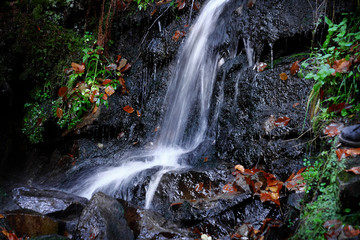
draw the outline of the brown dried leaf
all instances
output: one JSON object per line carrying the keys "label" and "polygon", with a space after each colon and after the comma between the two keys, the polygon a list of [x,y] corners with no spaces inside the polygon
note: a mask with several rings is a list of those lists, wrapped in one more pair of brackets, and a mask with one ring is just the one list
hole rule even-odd
{"label": "brown dried leaf", "polygon": [[111,96],[115,91],[113,87],[111,86],[107,86],[105,89],[105,93],[109,96]]}
{"label": "brown dried leaf", "polygon": [[353,167],[350,169],[344,171],[348,172],[352,172],[357,175],[360,175],[360,166],[356,166],[358,167]]}
{"label": "brown dried leaf", "polygon": [[330,137],[332,137],[336,136],[340,134],[342,127],[343,129],[343,124],[339,123],[332,123],[328,125],[324,130],[324,134]]}
{"label": "brown dried leaf", "polygon": [[274,123],[274,125],[278,127],[282,127],[287,126],[289,122],[291,119],[285,116],[283,117],[281,117],[277,119]]}
{"label": "brown dried leaf", "polygon": [[63,97],[68,91],[68,88],[65,86],[61,87],[58,91],[58,95],[59,97]]}
{"label": "brown dried leaf", "polygon": [[351,62],[347,60],[344,57],[343,59],[337,60],[335,60],[333,66],[332,66],[335,70],[335,72],[331,74],[334,76],[336,75],[336,72],[340,73],[344,73],[349,71],[350,70]]}
{"label": "brown dried leaf", "polygon": [[74,62],[73,61],[71,65],[72,67],[76,74],[77,73],[83,73],[85,70],[85,65],[83,62],[81,65]]}
{"label": "brown dried leaf", "polygon": [[280,79],[284,81],[288,79],[288,78],[287,74],[283,72],[283,73],[280,74]]}
{"label": "brown dried leaf", "polygon": [[261,72],[265,70],[264,69],[268,66],[266,63],[263,62],[258,63],[257,66],[256,64],[257,72]]}
{"label": "brown dried leaf", "polygon": [[61,108],[57,108],[56,113],[57,117],[60,118],[61,118],[63,114],[63,110]]}
{"label": "brown dried leaf", "polygon": [[178,41],[179,37],[180,39],[181,32],[178,30],[176,30],[175,33],[172,38],[174,41]]}
{"label": "brown dried leaf", "polygon": [[123,107],[123,110],[127,112],[128,113],[133,113],[134,111],[134,109],[130,106],[126,105],[128,106]]}
{"label": "brown dried leaf", "polygon": [[295,61],[290,68],[290,73],[291,75],[295,75],[299,70],[300,69],[300,65],[299,64],[300,60],[296,61]]}
{"label": "brown dried leaf", "polygon": [[128,63],[119,71],[122,73],[128,71],[130,69],[132,65],[129,63]]}
{"label": "brown dried leaf", "polygon": [[125,66],[127,63],[127,59],[126,58],[122,58],[117,69],[119,72],[124,66],[125,68]]}
{"label": "brown dried leaf", "polygon": [[92,113],[93,114],[95,114],[97,112],[98,108],[98,107],[99,106],[95,105],[93,110]]}

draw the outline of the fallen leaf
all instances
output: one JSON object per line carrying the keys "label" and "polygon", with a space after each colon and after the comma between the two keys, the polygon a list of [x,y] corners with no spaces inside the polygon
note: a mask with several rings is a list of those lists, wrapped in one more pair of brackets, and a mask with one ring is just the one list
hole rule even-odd
{"label": "fallen leaf", "polygon": [[268,66],[267,63],[261,62],[256,65],[257,72],[261,72],[265,70],[264,69]]}
{"label": "fallen leaf", "polygon": [[57,117],[60,118],[61,118],[63,114],[63,110],[61,108],[57,108],[56,113]]}
{"label": "fallen leaf", "polygon": [[350,155],[346,154],[346,150],[348,149],[340,149],[340,148],[336,150],[336,154],[338,158],[338,162],[339,161],[343,158],[345,158],[349,156]]}
{"label": "fallen leaf", "polygon": [[102,85],[106,85],[112,82],[112,80],[110,79],[105,79],[102,83]]}
{"label": "fallen leaf", "polygon": [[102,97],[102,99],[106,101],[108,98],[108,96],[105,92]]}
{"label": "fallen leaf", "polygon": [[5,216],[1,214],[0,215],[0,219],[6,218],[5,217]]}
{"label": "fallen leaf", "polygon": [[336,72],[340,73],[344,73],[349,71],[350,70],[351,62],[347,60],[344,57],[343,59],[337,60],[335,60],[333,66],[332,66],[334,70],[336,71],[331,74],[334,76],[336,75]]}
{"label": "fallen leaf", "polygon": [[295,61],[290,68],[290,74],[293,75],[294,75],[299,71],[300,67],[299,62],[300,64],[300,60],[296,61]]}
{"label": "fallen leaf", "polygon": [[118,64],[121,58],[121,55],[118,55],[117,58],[118,59],[114,62],[117,64]]}
{"label": "fallen leaf", "polygon": [[235,183],[229,183],[225,185],[224,184],[223,190],[222,188],[223,192],[229,193],[233,193],[237,192],[237,189],[235,185],[233,184]]}
{"label": "fallen leaf", "polygon": [[294,108],[295,108],[301,103],[298,102],[296,103],[295,103],[291,106]]}
{"label": "fallen leaf", "polygon": [[277,119],[274,123],[275,126],[279,127],[283,127],[287,126],[289,122],[291,119],[285,116],[283,117],[281,117]]}
{"label": "fallen leaf", "polygon": [[341,131],[344,126],[342,123],[332,123],[327,126],[326,127],[323,132],[324,132],[324,134],[330,137],[333,137],[339,135]]}
{"label": "fallen leaf", "polygon": [[208,157],[205,157],[204,160],[204,162],[207,162],[208,161]]}
{"label": "fallen leaf", "polygon": [[280,79],[284,81],[288,79],[288,77],[286,73],[281,73],[280,75]]}
{"label": "fallen leaf", "polygon": [[325,229],[336,228],[341,227],[342,223],[340,220],[336,220],[337,219],[333,220],[329,220],[324,223],[323,226]]}
{"label": "fallen leaf", "polygon": [[352,105],[350,105],[344,102],[338,104],[334,104],[330,105],[330,106],[327,111],[329,113],[333,112],[335,113],[339,113],[344,109],[348,109],[352,108]]}
{"label": "fallen leaf", "polygon": [[178,40],[180,37],[181,32],[178,30],[176,30],[172,38],[174,41],[178,41]]}
{"label": "fallen leaf", "polygon": [[204,183],[202,182],[198,183],[195,187],[195,190],[196,192],[200,192],[203,188]]}
{"label": "fallen leaf", "polygon": [[150,16],[152,16],[157,12],[157,8],[156,8],[151,12]]}
{"label": "fallen leaf", "polygon": [[124,66],[125,68],[125,66],[127,63],[127,59],[126,58],[122,58],[117,69],[119,72]]}
{"label": "fallen leaf", "polygon": [[193,4],[193,8],[196,12],[197,11],[200,9],[200,3],[197,1],[196,0]]}
{"label": "fallen leaf", "polygon": [[117,65],[113,63],[109,64],[109,65],[104,68],[109,71],[113,71],[117,69]]}
{"label": "fallen leaf", "polygon": [[280,205],[279,197],[280,197],[279,193],[275,192],[277,193],[265,191],[261,191],[260,194],[260,200],[263,202],[267,201],[271,201],[278,205],[279,207]]}
{"label": "fallen leaf", "polygon": [[291,191],[299,192],[303,192],[306,184],[305,185],[304,177],[300,174],[307,168],[303,167],[305,168],[301,168],[296,174],[294,173],[293,172],[287,180],[286,180],[284,184],[287,189]]}
{"label": "fallen leaf", "polygon": [[346,237],[350,238],[360,235],[360,230],[358,229],[354,229],[351,225],[348,225],[344,226],[343,230]]}
{"label": "fallen leaf", "polygon": [[40,126],[43,120],[43,118],[38,118],[36,124],[36,126]]}
{"label": "fallen leaf", "polygon": [[181,205],[183,203],[181,202],[174,202],[176,203],[172,203],[171,206]]}
{"label": "fallen leaf", "polygon": [[130,106],[126,105],[128,106],[123,107],[123,110],[127,112],[128,113],[133,113],[134,111],[134,109]]}
{"label": "fallen leaf", "polygon": [[81,65],[74,62],[73,61],[71,65],[72,67],[76,74],[77,73],[83,73],[85,70],[85,65],[83,62]]}
{"label": "fallen leaf", "polygon": [[357,175],[360,175],[360,166],[356,166],[358,167],[353,167],[350,169],[344,171],[348,172],[352,172]]}
{"label": "fallen leaf", "polygon": [[92,110],[92,114],[95,114],[97,112],[98,108],[95,104],[93,111]]}
{"label": "fallen leaf", "polygon": [[68,91],[68,88],[65,86],[61,87],[58,91],[58,95],[59,97],[63,97]]}
{"label": "fallen leaf", "polygon": [[129,63],[127,63],[120,71],[121,73],[124,72],[128,71],[130,69],[132,65]]}
{"label": "fallen leaf", "polygon": [[241,173],[245,171],[245,168],[241,165],[236,165],[235,168],[237,170],[241,172]]}
{"label": "fallen leaf", "polygon": [[141,114],[139,110],[136,110],[137,116],[140,117],[141,117]]}
{"label": "fallen leaf", "polygon": [[105,89],[105,93],[109,96],[112,96],[110,95],[114,94],[115,91],[113,87],[111,86],[107,86]]}
{"label": "fallen leaf", "polygon": [[350,149],[346,149],[346,153],[349,155],[359,155],[360,153],[360,148],[348,148]]}
{"label": "fallen leaf", "polygon": [[180,0],[177,1],[178,6],[178,10],[180,10],[184,8],[185,6],[185,0],[182,1]]}

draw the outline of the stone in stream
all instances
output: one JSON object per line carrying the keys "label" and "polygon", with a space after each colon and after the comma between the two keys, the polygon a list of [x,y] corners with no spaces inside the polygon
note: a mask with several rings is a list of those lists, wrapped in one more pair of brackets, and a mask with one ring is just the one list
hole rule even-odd
{"label": "stone in stream", "polygon": [[85,208],[82,213],[80,217],[78,226],[76,234],[76,239],[94,239],[92,240],[100,239],[105,240],[120,239],[124,239],[129,240],[134,239],[134,235],[127,222],[124,216],[124,208],[118,201],[103,193],[99,192],[94,194],[89,203]]}

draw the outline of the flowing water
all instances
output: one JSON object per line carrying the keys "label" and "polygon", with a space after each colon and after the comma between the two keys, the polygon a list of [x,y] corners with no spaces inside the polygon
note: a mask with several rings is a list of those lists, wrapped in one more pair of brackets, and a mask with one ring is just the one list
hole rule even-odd
{"label": "flowing water", "polygon": [[169,85],[165,100],[165,113],[164,120],[161,126],[160,135],[153,150],[143,150],[135,152],[128,152],[118,161],[122,163],[120,166],[98,171],[78,185],[72,191],[89,199],[96,191],[101,191],[111,195],[125,189],[136,180],[145,171],[152,171],[152,176],[146,192],[145,208],[150,208],[153,196],[162,177],[167,172],[188,167],[182,160],[183,156],[197,148],[205,139],[208,126],[208,118],[212,95],[218,64],[220,58],[214,48],[214,41],[219,42],[223,34],[214,34],[218,19],[224,7],[229,0],[211,0],[204,6],[193,27],[178,57],[174,74]]}

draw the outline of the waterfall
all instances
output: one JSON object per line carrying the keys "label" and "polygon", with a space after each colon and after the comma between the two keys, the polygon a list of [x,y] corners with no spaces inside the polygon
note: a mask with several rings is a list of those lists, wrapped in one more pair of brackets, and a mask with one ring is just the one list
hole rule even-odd
{"label": "waterfall", "polygon": [[113,196],[120,189],[125,189],[136,180],[143,171],[151,169],[154,173],[147,188],[145,208],[151,208],[152,198],[164,173],[188,167],[180,161],[181,156],[196,149],[204,140],[208,124],[208,117],[219,58],[219,54],[215,51],[214,46],[224,34],[214,34],[218,19],[225,5],[230,0],[210,0],[203,8],[194,25],[178,57],[175,70],[167,91],[164,103],[166,109],[159,138],[154,149],[134,152],[129,152],[119,160],[123,163],[117,167],[112,167],[95,173],[73,189],[72,191],[82,196],[89,198],[97,191],[101,191]]}

